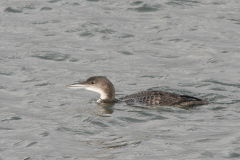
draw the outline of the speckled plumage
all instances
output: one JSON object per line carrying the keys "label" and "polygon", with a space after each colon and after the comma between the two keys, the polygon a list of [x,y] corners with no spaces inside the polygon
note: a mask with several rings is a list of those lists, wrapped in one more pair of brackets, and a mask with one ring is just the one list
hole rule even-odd
{"label": "speckled plumage", "polygon": [[166,106],[185,107],[191,107],[195,105],[200,105],[209,104],[209,102],[205,100],[199,99],[194,97],[183,95],[179,95],[177,94],[160,91],[145,91],[126,96],[122,98],[119,99],[123,102],[124,102],[129,105],[133,105],[137,103],[142,104],[149,106],[155,105]]}

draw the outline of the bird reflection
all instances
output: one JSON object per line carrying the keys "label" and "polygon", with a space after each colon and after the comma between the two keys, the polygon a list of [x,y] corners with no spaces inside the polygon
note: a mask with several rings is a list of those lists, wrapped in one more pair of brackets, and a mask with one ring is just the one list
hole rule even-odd
{"label": "bird reflection", "polygon": [[107,116],[107,114],[111,114],[115,111],[114,110],[113,108],[114,104],[98,103],[97,102],[98,107],[96,112],[98,112],[96,114],[100,116],[104,116],[103,117]]}

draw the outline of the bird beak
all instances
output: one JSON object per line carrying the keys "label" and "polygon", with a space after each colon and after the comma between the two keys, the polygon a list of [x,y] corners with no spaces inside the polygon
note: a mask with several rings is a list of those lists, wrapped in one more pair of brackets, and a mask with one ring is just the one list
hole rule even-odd
{"label": "bird beak", "polygon": [[86,87],[86,86],[79,83],[75,83],[77,84],[71,84],[66,86],[66,88],[78,89],[82,89]]}

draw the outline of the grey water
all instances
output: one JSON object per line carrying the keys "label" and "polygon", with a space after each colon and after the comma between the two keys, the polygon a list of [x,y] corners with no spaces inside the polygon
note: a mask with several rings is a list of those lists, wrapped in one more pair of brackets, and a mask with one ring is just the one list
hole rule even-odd
{"label": "grey water", "polygon": [[[215,0],[125,0],[118,1],[110,0],[36,0],[32,1],[2,0],[0,4],[0,160],[7,160],[65,159],[69,160],[84,159],[92,160],[97,159],[215,159],[240,159],[240,154],[240,25],[240,1],[234,0],[225,1]],[[96,104],[99,94],[83,90],[72,90],[64,87],[68,84],[85,80],[90,77],[102,75],[110,79],[115,86],[116,98],[146,90],[159,90],[198,97],[210,101],[209,105],[199,106],[192,109],[184,109],[166,106],[150,108],[120,104],[109,106],[100,105]]]}

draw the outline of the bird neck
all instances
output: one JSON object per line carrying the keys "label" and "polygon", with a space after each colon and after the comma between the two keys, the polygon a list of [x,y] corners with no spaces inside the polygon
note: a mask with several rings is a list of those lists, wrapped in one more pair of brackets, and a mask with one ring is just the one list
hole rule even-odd
{"label": "bird neck", "polygon": [[102,89],[101,93],[99,94],[101,94],[100,99],[105,102],[111,102],[115,101],[115,90],[113,85],[111,84],[109,85],[103,86]]}

